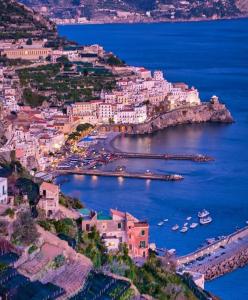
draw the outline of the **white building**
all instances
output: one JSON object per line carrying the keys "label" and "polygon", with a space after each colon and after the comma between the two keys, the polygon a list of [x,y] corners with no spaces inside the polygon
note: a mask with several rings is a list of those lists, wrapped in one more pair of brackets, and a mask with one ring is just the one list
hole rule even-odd
{"label": "white building", "polygon": [[1,177],[0,178],[0,204],[7,204],[8,202],[8,193],[7,178]]}
{"label": "white building", "polygon": [[117,124],[137,124],[145,122],[145,121],[147,118],[147,109],[146,105],[141,104],[141,105],[132,106],[128,106],[123,109],[124,110],[117,111],[115,115],[114,116],[114,122]]}

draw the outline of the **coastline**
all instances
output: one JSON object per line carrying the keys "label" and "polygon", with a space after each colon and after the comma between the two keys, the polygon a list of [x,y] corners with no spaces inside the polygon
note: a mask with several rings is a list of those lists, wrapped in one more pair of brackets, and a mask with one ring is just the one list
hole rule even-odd
{"label": "coastline", "polygon": [[99,130],[105,132],[118,132],[123,134],[132,135],[138,135],[149,134],[170,127],[187,124],[200,123],[210,122],[232,124],[234,120],[230,112],[224,104],[218,102],[214,103],[209,102],[203,103],[197,106],[179,108],[162,114],[154,117],[144,123],[134,124],[125,124],[103,125],[99,126]]}
{"label": "coastline", "polygon": [[[164,19],[158,20],[154,19],[150,20],[151,19],[143,20],[111,20],[107,21],[101,20],[91,20],[87,22],[76,22],[76,21],[72,23],[68,22],[69,23],[62,23],[54,21],[57,27],[58,26],[64,26],[71,25],[69,26],[76,25],[104,25],[117,24],[121,25],[121,24],[125,25],[140,24],[151,24],[172,23],[186,23],[205,22],[218,21],[233,20],[248,19],[248,14],[246,15],[234,16],[218,18],[201,18],[181,19]],[[64,19],[59,19],[62,20]]]}

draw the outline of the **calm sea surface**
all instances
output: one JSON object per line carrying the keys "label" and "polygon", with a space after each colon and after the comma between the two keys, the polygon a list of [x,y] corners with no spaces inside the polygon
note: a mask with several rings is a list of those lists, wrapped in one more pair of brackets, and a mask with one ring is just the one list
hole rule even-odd
{"label": "calm sea surface", "polygon": [[[207,100],[216,93],[229,107],[236,121],[234,125],[225,125],[211,124],[182,126],[165,130],[152,135],[140,137],[121,137],[115,141],[115,147],[129,151],[161,153],[167,152],[178,153],[201,153],[213,156],[216,160],[210,163],[172,162],[149,160],[124,160],[106,167],[112,169],[119,165],[126,165],[128,170],[144,171],[148,169],[155,172],[178,173],[184,175],[185,180],[181,182],[151,182],[140,180],[120,180],[112,178],[96,178],[77,176],[71,176],[68,182],[62,185],[62,191],[81,198],[88,207],[107,212],[111,207],[127,211],[142,219],[147,219],[151,227],[151,242],[155,242],[159,247],[176,248],[178,254],[184,254],[200,246],[206,238],[227,234],[244,225],[248,217],[248,86],[248,20],[234,20],[212,22],[165,24],[110,25],[64,26],[59,27],[60,34],[84,44],[101,44],[108,50],[114,52],[131,65],[143,66],[152,70],[162,69],[168,81],[183,81],[198,88],[202,99]],[[207,284],[206,288],[225,299],[235,300],[248,299],[248,289],[247,284],[248,266]],[[197,212],[204,208],[209,209],[213,218],[213,223],[207,226],[200,226],[184,234],[171,231],[170,227],[177,223],[182,226],[187,216],[192,216],[195,221]],[[167,225],[158,228],[156,223],[166,218],[170,219]]]}

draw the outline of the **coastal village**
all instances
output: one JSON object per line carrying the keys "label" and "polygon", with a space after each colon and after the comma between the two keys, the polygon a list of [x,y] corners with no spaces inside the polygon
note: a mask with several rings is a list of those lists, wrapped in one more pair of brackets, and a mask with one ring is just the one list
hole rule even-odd
{"label": "coastal village", "polygon": [[[162,258],[156,258],[154,245],[150,244],[149,235],[149,224],[147,220],[140,220],[128,213],[111,208],[108,214],[88,209],[78,200],[64,195],[54,180],[62,171],[84,170],[90,174],[101,165],[119,157],[111,148],[111,140],[118,134],[143,132],[148,125],[156,130],[162,127],[170,126],[172,120],[177,123],[190,123],[192,114],[196,115],[196,122],[214,121],[221,122],[232,122],[232,118],[225,105],[220,103],[217,96],[213,96],[207,103],[201,101],[198,90],[183,83],[170,83],[162,71],[151,71],[141,67],[128,66],[112,53],[107,52],[99,45],[61,45],[57,47],[48,47],[48,40],[44,38],[6,38],[0,40],[0,119],[1,125],[0,158],[0,298],[8,299],[148,299],[152,296],[162,299],[169,293],[182,295],[182,299],[213,299],[211,295],[204,290],[204,276],[195,266],[195,271],[185,272],[185,268],[176,274],[176,259],[174,253],[168,251]],[[162,283],[148,289],[150,279]],[[196,157],[185,157],[190,160],[203,161],[208,158]],[[180,115],[180,122],[173,117],[175,113]],[[144,178],[155,175],[147,172]],[[123,172],[121,165],[116,172]],[[159,119],[160,127],[156,125]],[[200,119],[199,114],[205,115]]]}

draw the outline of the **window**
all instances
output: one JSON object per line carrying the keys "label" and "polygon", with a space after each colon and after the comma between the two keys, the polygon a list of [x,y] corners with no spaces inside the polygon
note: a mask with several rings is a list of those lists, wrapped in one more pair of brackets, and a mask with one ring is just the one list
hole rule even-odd
{"label": "window", "polygon": [[129,244],[129,250],[132,250],[132,246],[133,245]]}
{"label": "window", "polygon": [[121,223],[118,223],[118,229],[121,229],[122,228]]}
{"label": "window", "polygon": [[86,231],[90,231],[90,224],[86,224]]}
{"label": "window", "polygon": [[142,230],[141,233],[142,236],[146,235],[145,234],[145,230]]}
{"label": "window", "polygon": [[145,248],[146,246],[146,245],[145,241],[140,241],[140,248]]}

